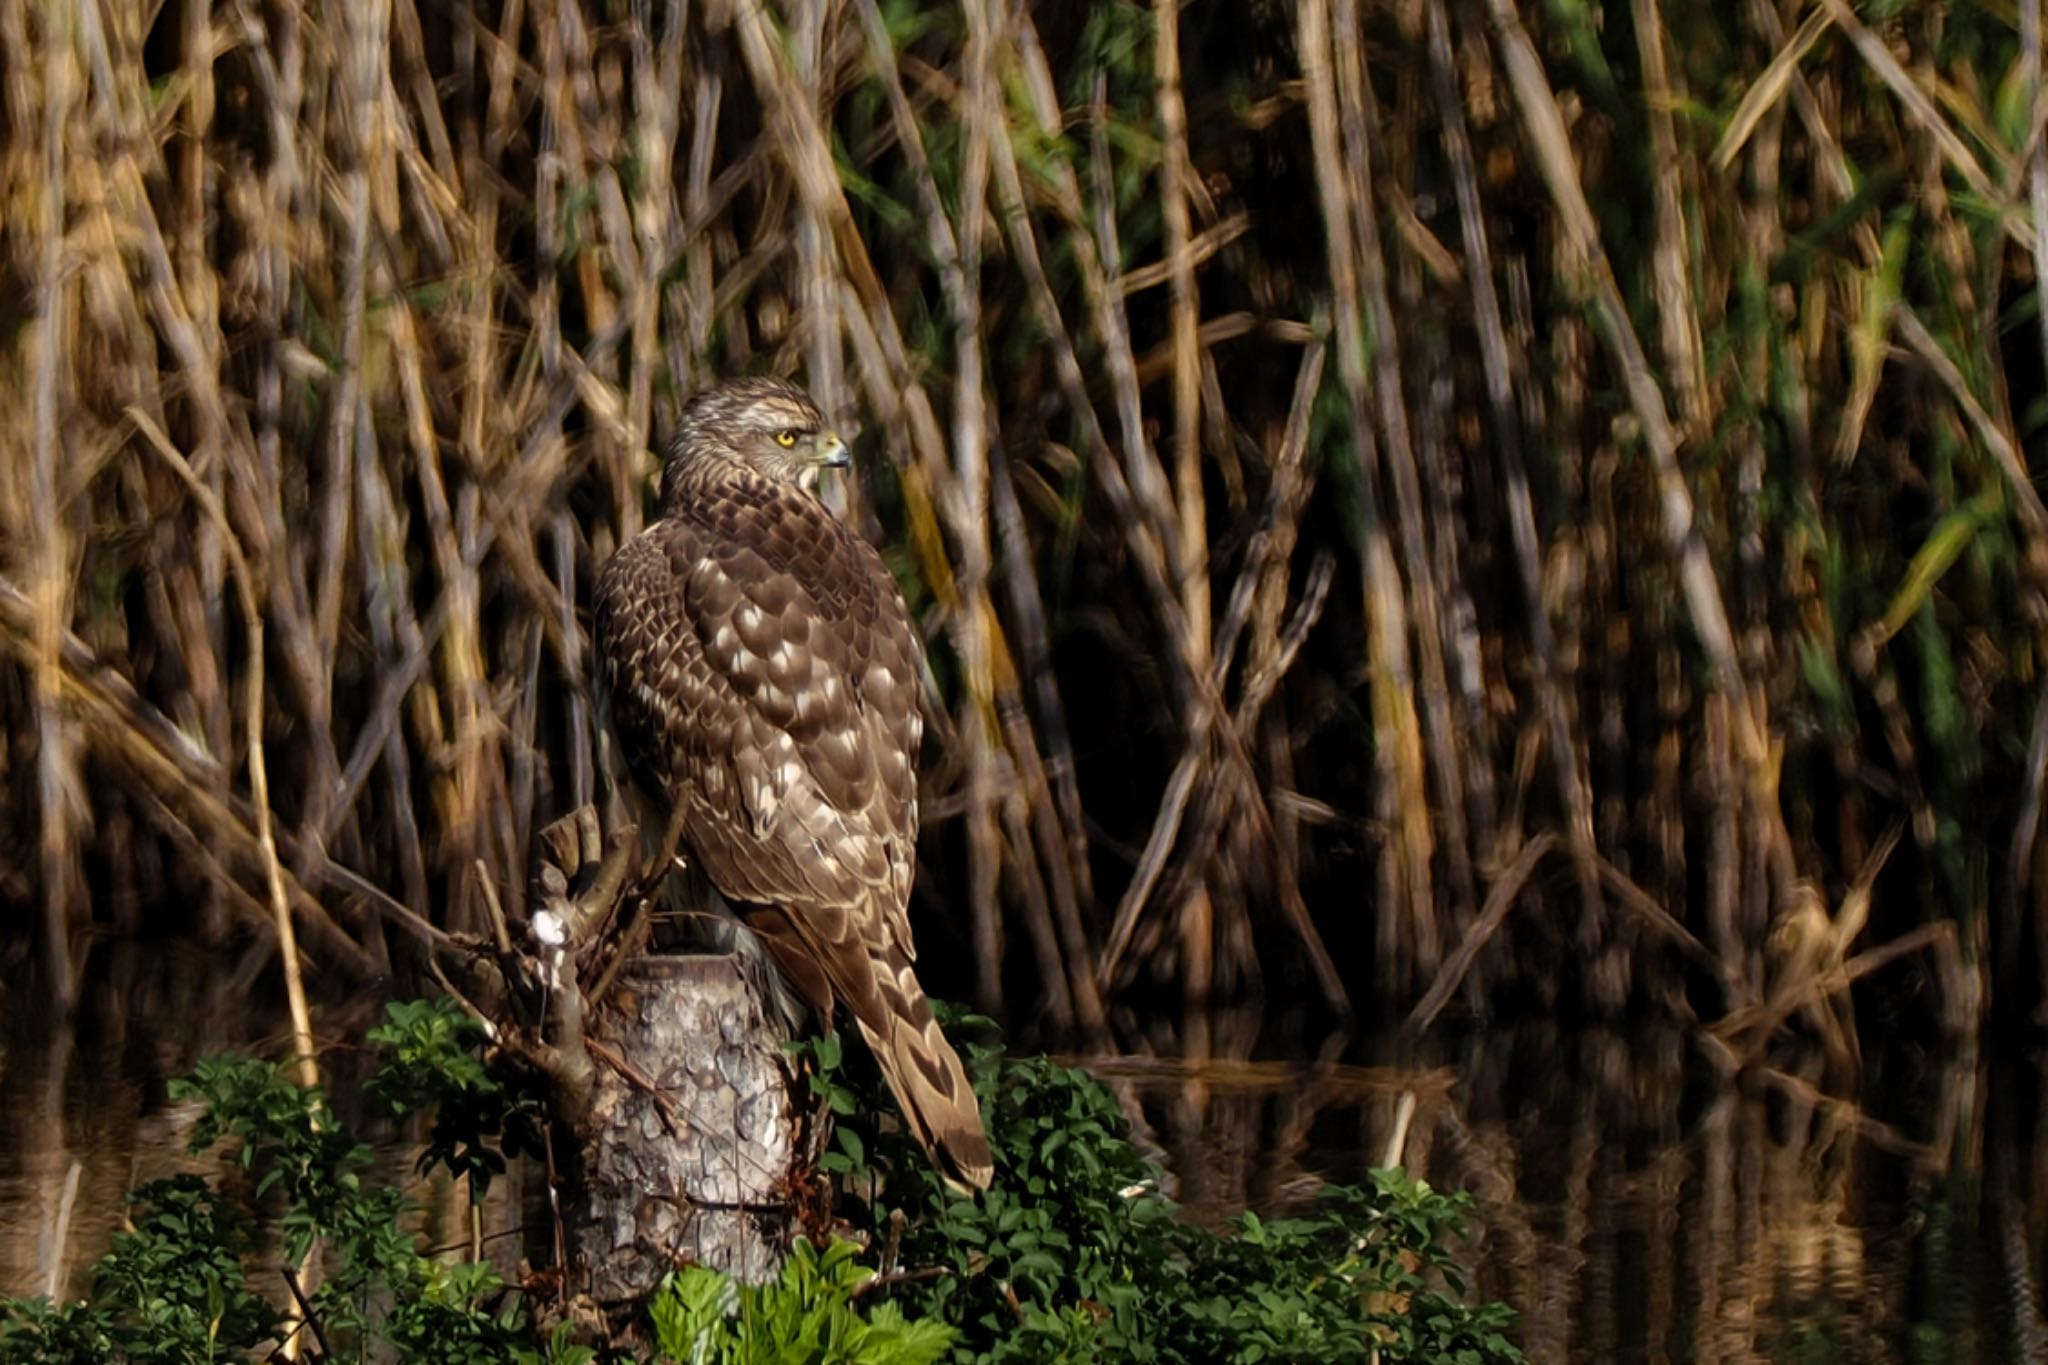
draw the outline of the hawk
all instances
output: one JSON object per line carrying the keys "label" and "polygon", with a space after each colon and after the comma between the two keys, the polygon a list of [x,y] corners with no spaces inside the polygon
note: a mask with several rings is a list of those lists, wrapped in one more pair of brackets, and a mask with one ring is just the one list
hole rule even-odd
{"label": "hawk", "polygon": [[835,999],[847,1004],[919,1142],[948,1180],[986,1189],[993,1169],[976,1099],[957,1056],[941,1034],[916,975],[907,911],[918,826],[915,769],[923,722],[919,707],[920,647],[898,587],[877,553],[812,495],[820,468],[848,465],[847,448],[803,391],[778,379],[741,379],[696,395],[685,408],[662,468],[656,519],[606,562],[595,587],[595,648],[611,724],[629,774],[655,812],[652,829],[674,820],[695,863],[763,941],[790,984],[829,1021]]}

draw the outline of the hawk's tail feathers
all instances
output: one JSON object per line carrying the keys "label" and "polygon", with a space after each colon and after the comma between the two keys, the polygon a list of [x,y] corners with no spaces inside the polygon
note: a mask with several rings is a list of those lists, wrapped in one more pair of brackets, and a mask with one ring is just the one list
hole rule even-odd
{"label": "hawk's tail feathers", "polygon": [[864,1011],[855,1011],[857,1022],[917,1139],[949,1183],[977,1190],[990,1186],[993,1163],[976,1096],[956,1052],[943,1035],[908,961],[899,958],[890,964],[874,963],[884,1009],[873,1019]]}

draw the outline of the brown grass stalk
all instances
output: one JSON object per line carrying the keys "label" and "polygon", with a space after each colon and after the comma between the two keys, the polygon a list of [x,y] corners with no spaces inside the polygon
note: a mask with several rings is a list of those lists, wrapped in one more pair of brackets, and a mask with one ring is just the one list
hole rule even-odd
{"label": "brown grass stalk", "polygon": [[[1333,41],[1343,147],[1347,165],[1366,329],[1370,344],[1374,410],[1378,420],[1385,469],[1393,490],[1402,562],[1406,575],[1406,613],[1413,617],[1423,736],[1439,800],[1431,813],[1439,826],[1434,843],[1446,862],[1450,921],[1462,926],[1473,914],[1476,882],[1471,860],[1461,756],[1458,752],[1444,653],[1443,601],[1431,559],[1417,462],[1379,224],[1373,144],[1378,119],[1365,78],[1355,0],[1335,0]],[[1416,965],[1425,973],[1435,970],[1441,952],[1433,911],[1417,923]]]}

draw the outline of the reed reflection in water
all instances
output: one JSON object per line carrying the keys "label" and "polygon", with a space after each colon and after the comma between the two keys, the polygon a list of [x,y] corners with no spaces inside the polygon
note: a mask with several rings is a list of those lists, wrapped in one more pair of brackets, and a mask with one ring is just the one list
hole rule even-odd
{"label": "reed reflection in water", "polygon": [[[1215,1224],[1248,1207],[1270,1216],[1298,1208],[1324,1180],[1359,1181],[1392,1153],[1440,1188],[1470,1190],[1477,1200],[1471,1240],[1461,1249],[1474,1291],[1515,1305],[1530,1361],[2048,1361],[2037,1288],[2048,1215],[2048,1153],[2040,1057],[1996,1065],[1970,1050],[1920,1051],[1901,1043],[1866,1055],[1859,1105],[1821,1092],[1818,1061],[1785,1052],[1777,1069],[1722,1075],[1679,1027],[1568,1031],[1540,1019],[1487,1029],[1404,1056],[1390,1040],[1329,1039],[1290,1049],[1247,1012],[1134,1034],[1126,1055],[1083,1059],[1118,1094],[1190,1217]],[[166,1083],[202,1056],[229,1049],[284,1054],[283,1002],[266,999],[260,976],[197,955],[104,944],[75,1024],[63,1028],[0,977],[0,1292],[78,1294],[118,1228],[129,1188],[193,1164],[183,1151],[194,1113],[167,1100]],[[412,1181],[427,1238],[464,1250],[477,1238],[511,1271],[520,1219],[517,1182],[502,1181],[472,1226],[463,1193],[444,1179]],[[324,1071],[345,1122],[362,1123],[352,1101],[368,1058],[337,1040],[360,1038],[380,1002],[355,997],[320,1011]],[[378,1151],[384,1173],[411,1179],[412,1149],[387,1130]]]}
{"label": "reed reflection in water", "polygon": [[[234,1178],[216,1152],[194,1159],[186,1151],[199,1109],[169,1097],[169,1085],[203,1058],[230,1052],[275,1058],[290,1054],[290,1025],[273,954],[265,946],[238,963],[184,944],[142,946],[120,941],[97,944],[87,962],[79,1005],[69,1020],[20,984],[27,945],[0,943],[0,1293],[77,1298],[89,1292],[92,1269],[125,1225],[127,1194],[142,1184],[184,1171]],[[362,994],[319,1002],[314,1014],[322,1076],[338,1118],[372,1146],[371,1178],[402,1185],[419,1210],[415,1230],[431,1244],[466,1254],[476,1244],[508,1275],[517,1268],[523,1172],[494,1185],[484,1205],[472,1214],[466,1190],[441,1173],[419,1176],[417,1138],[366,1112],[360,1086],[375,1062],[359,1042],[381,1015],[382,997]],[[282,1279],[274,1276],[258,1289],[283,1295]],[[261,1256],[272,1265],[282,1260],[271,1242]]]}
{"label": "reed reflection in water", "polygon": [[1331,1046],[1315,1062],[1259,1061],[1254,1023],[1205,1020],[1214,1058],[1192,1062],[1165,1031],[1150,1040],[1155,1055],[1090,1061],[1136,1114],[1192,1216],[1215,1222],[1246,1206],[1271,1216],[1299,1206],[1322,1180],[1362,1181],[1397,1148],[1407,1166],[1440,1188],[1469,1190],[1477,1200],[1471,1240],[1461,1249],[1476,1292],[1510,1302],[1522,1315],[1520,1338],[1531,1362],[2048,1361],[2037,1291],[2048,1216],[2048,1154],[2040,1057],[1994,1065],[1972,1050],[1922,1051],[1901,1043],[1866,1056],[1860,1103],[1830,1098],[1819,1089],[1821,1060],[1786,1052],[1773,1068],[1724,1075],[1677,1026],[1568,1031],[1540,1019],[1494,1027],[1395,1061],[1392,1045]]}

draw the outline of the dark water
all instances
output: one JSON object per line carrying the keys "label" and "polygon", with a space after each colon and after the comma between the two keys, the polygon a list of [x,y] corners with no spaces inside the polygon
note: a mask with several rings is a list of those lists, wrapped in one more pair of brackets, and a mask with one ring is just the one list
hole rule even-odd
{"label": "dark water", "polygon": [[[1281,1043],[1259,1019],[1240,1013],[1156,1033],[1134,1055],[1090,1060],[1138,1120],[1138,1138],[1169,1166],[1175,1192],[1194,1216],[1215,1223],[1244,1207],[1285,1213],[1326,1180],[1359,1180],[1398,1143],[1404,1163],[1439,1187],[1470,1190],[1477,1200],[1471,1238],[1462,1249],[1476,1291],[1514,1304],[1531,1361],[2048,1361],[2038,1290],[2048,1222],[2048,1094],[2037,1057],[1993,1063],[1967,1048],[1868,1043],[1861,1082],[1823,1094],[1819,1059],[1781,1050],[1775,1067],[1727,1075],[1678,1027],[1564,1031],[1541,1020],[1485,1029],[1402,1056],[1376,1038]],[[0,1291],[82,1293],[90,1266],[120,1226],[122,1195],[137,1183],[190,1165],[182,1150],[195,1115],[167,1098],[165,1083],[202,1055],[233,1048],[281,1054],[281,1007],[270,997],[260,953],[238,962],[186,952],[107,945],[94,954],[92,982],[75,1022],[59,1027],[27,992],[0,987]],[[430,1237],[459,1244],[471,1235],[459,1190],[418,1181]],[[323,1007],[319,1030],[333,1040],[361,1037],[379,1002],[347,999]],[[504,1259],[515,1245],[516,1193],[508,1189],[487,1207],[478,1230]],[[342,1105],[367,1059],[338,1042],[322,1061]],[[394,1174],[409,1172],[402,1135],[388,1134],[381,1158]]]}
{"label": "dark water", "polygon": [[1469,1190],[1478,1204],[1465,1256],[1478,1292],[1508,1301],[1522,1313],[1521,1339],[1532,1362],[1843,1361],[1983,1362],[2048,1360],[2037,1296],[2048,1221],[2048,1144],[2043,1144],[2041,1058],[1992,1065],[1969,1049],[1891,1046],[1870,1056],[1851,1098],[1821,1094],[1819,1059],[1788,1051],[1738,1076],[1726,1075],[1677,1027],[1571,1031],[1527,1021],[1438,1045],[1422,1067],[1377,1069],[1339,1064],[1108,1065],[1104,1069],[1139,1101],[1186,1200],[1203,1211],[1283,1208],[1322,1179],[1358,1180],[1388,1157],[1407,1096],[1414,1102],[1401,1143],[1404,1163],[1440,1188]]}

